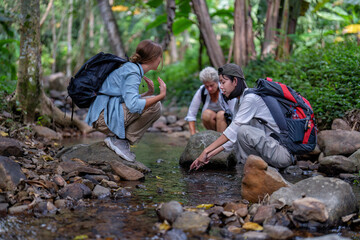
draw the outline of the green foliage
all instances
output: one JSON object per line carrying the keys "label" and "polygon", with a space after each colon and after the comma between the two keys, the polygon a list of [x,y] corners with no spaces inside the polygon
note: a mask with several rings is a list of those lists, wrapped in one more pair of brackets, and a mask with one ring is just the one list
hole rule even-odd
{"label": "green foliage", "polygon": [[300,93],[309,100],[312,106],[320,128],[329,128],[334,118],[341,118],[346,111],[355,108],[360,108],[360,97],[359,99],[360,86],[359,82],[360,76],[360,49],[356,43],[348,42],[347,43],[329,44],[324,48],[314,49],[316,48],[308,49],[291,57],[288,62],[278,62],[269,57],[263,60],[257,60],[252,62],[244,69],[245,75],[250,86],[253,86],[258,78],[270,77],[274,79],[288,85]]}

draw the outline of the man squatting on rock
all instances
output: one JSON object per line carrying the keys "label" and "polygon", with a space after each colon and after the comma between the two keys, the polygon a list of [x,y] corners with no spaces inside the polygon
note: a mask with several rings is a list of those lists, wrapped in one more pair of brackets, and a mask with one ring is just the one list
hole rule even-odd
{"label": "man squatting on rock", "polygon": [[234,109],[234,115],[233,120],[220,137],[207,147],[204,150],[196,160],[191,165],[189,170],[198,169],[208,163],[213,156],[224,150],[229,151],[235,146],[237,159],[244,163],[249,155],[252,154],[260,157],[270,165],[277,168],[284,168],[292,164],[292,157],[288,150],[276,140],[270,136],[271,130],[267,129],[264,125],[258,122],[255,118],[266,120],[270,127],[279,132],[281,132],[265,103],[261,97],[252,93],[244,94],[247,88],[242,69],[237,64],[226,64],[218,69],[218,73],[220,81],[220,87],[226,97],[230,99],[237,99]]}
{"label": "man squatting on rock", "polygon": [[[136,156],[130,150],[130,144],[134,144],[138,142],[146,131],[161,115],[161,105],[160,101],[164,99],[166,95],[166,85],[162,79],[158,77],[160,91],[159,95],[153,96],[154,90],[154,84],[152,80],[144,76],[149,70],[156,70],[162,60],[163,51],[160,45],[150,40],[143,40],[138,45],[136,49],[136,53],[132,55],[129,62],[124,64],[109,75],[104,82],[99,92],[100,93],[90,107],[85,121],[91,126],[107,135],[104,141],[108,147],[114,151],[121,157],[128,161],[133,162]],[[148,91],[140,95],[139,92],[139,86],[143,77],[146,82],[148,87]]]}

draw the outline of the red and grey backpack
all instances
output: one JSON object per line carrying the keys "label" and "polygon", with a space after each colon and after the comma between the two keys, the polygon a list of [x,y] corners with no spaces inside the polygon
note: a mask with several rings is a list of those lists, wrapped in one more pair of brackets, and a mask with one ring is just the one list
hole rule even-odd
{"label": "red and grey backpack", "polygon": [[280,130],[280,134],[266,124],[268,123],[262,119],[256,119],[261,123],[273,131],[274,132],[270,135],[275,138],[293,154],[303,154],[311,152],[316,147],[317,139],[317,130],[313,111],[309,101],[291,88],[279,82],[274,82],[271,78],[257,79],[257,87],[246,90],[245,94],[252,93],[259,95],[264,100]]}

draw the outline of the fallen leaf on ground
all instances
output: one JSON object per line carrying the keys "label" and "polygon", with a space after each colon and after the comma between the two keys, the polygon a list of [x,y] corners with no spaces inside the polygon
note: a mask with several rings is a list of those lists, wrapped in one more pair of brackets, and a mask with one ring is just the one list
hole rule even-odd
{"label": "fallen leaf on ground", "polygon": [[260,225],[256,223],[252,222],[249,222],[245,223],[242,227],[243,229],[250,230],[259,231],[263,230],[263,227]]}

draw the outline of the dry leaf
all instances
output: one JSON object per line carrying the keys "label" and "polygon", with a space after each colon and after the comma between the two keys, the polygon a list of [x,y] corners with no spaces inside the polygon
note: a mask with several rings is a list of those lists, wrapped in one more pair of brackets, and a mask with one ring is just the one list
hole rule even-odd
{"label": "dry leaf", "polygon": [[3,131],[0,131],[0,135],[3,137],[7,137],[9,134]]}
{"label": "dry leaf", "polygon": [[245,223],[242,227],[242,228],[247,230],[262,231],[263,229],[264,228],[260,225],[256,223],[252,222],[249,222]]}
{"label": "dry leaf", "polygon": [[203,208],[208,209],[214,206],[214,204],[199,204],[201,205],[197,205],[196,208]]}

